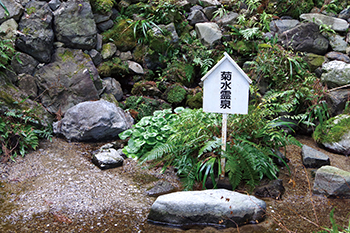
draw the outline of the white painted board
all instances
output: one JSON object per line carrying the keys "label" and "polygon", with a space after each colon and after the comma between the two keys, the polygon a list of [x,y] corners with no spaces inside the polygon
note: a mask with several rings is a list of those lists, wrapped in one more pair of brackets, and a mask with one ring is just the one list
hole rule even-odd
{"label": "white painted board", "polygon": [[[233,114],[248,114],[249,90],[249,85],[251,81],[235,62],[225,53],[225,57],[215,66],[209,71],[207,75],[203,77],[203,108],[204,112],[226,113]],[[228,99],[223,99],[222,91],[230,91],[230,96],[223,97]],[[227,74],[231,74],[230,79],[227,79]],[[229,73],[222,73],[227,72]]]}

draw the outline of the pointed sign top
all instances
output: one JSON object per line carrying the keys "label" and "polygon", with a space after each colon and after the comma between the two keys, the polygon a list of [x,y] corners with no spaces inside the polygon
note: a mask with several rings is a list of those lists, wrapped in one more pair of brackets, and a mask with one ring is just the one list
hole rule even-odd
{"label": "pointed sign top", "polygon": [[228,60],[234,67],[246,80],[250,85],[252,82],[252,81],[246,74],[237,64],[225,51],[224,53],[224,57],[212,68],[201,78],[201,81],[203,81],[215,70],[226,60]]}

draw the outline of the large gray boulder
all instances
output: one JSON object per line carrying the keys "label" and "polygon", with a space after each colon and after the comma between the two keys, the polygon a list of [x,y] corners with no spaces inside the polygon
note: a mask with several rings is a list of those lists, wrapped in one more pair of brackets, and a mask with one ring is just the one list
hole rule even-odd
{"label": "large gray boulder", "polygon": [[43,68],[38,69],[35,75],[39,89],[41,93],[41,102],[50,112],[63,114],[71,107],[82,102],[92,100],[98,100],[100,92],[102,89],[102,81],[99,76],[98,72],[91,59],[90,56],[84,53],[80,50],[76,50],[65,48],[58,48],[53,57],[53,62],[42,67]]}
{"label": "large gray boulder", "polygon": [[331,166],[324,166],[319,168],[316,173],[315,180],[313,188],[313,193],[323,195],[334,198],[337,197],[346,198],[350,198],[350,172],[342,170],[338,168]]}
{"label": "large gray boulder", "polygon": [[348,84],[350,84],[350,64],[341,61],[335,60],[330,62],[322,64],[322,70],[321,81],[326,84],[330,88],[332,88]]}
{"label": "large gray boulder", "polygon": [[0,7],[0,24],[10,18],[12,18],[17,21],[19,20],[24,10],[24,9],[21,4],[17,1],[13,0],[1,0],[1,1],[6,7],[9,13],[9,15],[6,15],[6,13],[3,7]]}
{"label": "large gray boulder", "polygon": [[263,220],[266,208],[266,203],[258,198],[231,191],[224,189],[211,189],[209,190],[197,191],[177,192],[164,195],[158,197],[152,206],[148,218],[149,221],[181,227],[191,225],[206,225],[218,227],[234,227],[258,221],[259,222]]}
{"label": "large gray boulder", "polygon": [[57,41],[64,43],[68,47],[78,49],[87,49],[87,50],[95,48],[97,40],[97,32],[96,25],[92,11],[90,3],[87,1],[72,0],[72,1],[63,2],[60,6],[54,13],[54,27],[56,35]]}
{"label": "large gray boulder", "polygon": [[101,140],[117,138],[118,134],[132,127],[133,120],[129,113],[125,113],[122,109],[118,107],[114,104],[104,100],[97,101],[89,101],[83,102],[69,109],[62,120],[54,123],[53,125],[54,133],[61,134],[69,140],[78,141]]}
{"label": "large gray boulder", "polygon": [[279,35],[279,39],[284,47],[288,48],[292,48],[297,51],[304,52],[308,52],[323,55],[327,52],[329,44],[328,40],[320,33],[318,25],[314,23],[303,23],[291,29],[286,31]]}
{"label": "large gray boulder", "polygon": [[199,38],[203,45],[209,47],[215,44],[216,43],[220,42],[222,37],[222,33],[219,27],[216,23],[198,23],[195,25],[195,29],[197,33],[197,37]]}
{"label": "large gray boulder", "polygon": [[26,6],[26,11],[21,18],[18,28],[20,32],[18,37],[16,41],[16,45],[18,49],[32,56],[40,62],[48,63],[50,62],[53,49],[54,34],[52,27],[51,28],[53,16],[52,13],[47,3],[43,1],[30,1]]}
{"label": "large gray boulder", "polygon": [[349,25],[347,21],[343,19],[333,17],[324,15],[325,14],[317,13],[307,13],[299,16],[301,20],[305,20],[307,21],[316,23],[318,26],[323,24],[328,25],[334,30],[340,32],[345,32],[347,29]]}

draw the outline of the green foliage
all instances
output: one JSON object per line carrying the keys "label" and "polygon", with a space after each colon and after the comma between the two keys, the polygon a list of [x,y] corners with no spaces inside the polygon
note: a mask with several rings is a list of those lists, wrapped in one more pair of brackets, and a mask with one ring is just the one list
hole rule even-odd
{"label": "green foliage", "polygon": [[[330,221],[332,225],[332,228],[322,227],[324,230],[317,232],[320,233],[350,233],[350,218],[349,220],[349,224],[347,228],[348,229],[343,228],[336,223],[334,217],[334,212],[335,208],[334,207],[330,213]],[[342,228],[342,231],[339,231],[339,228]]]}
{"label": "green foliage", "polygon": [[[205,113],[200,109],[193,110],[189,109],[185,109],[179,113],[178,119],[171,124],[173,134],[169,136],[166,142],[157,144],[152,150],[146,153],[140,158],[141,162],[151,161],[153,165],[163,163],[163,171],[169,166],[175,167],[179,176],[183,178],[184,185],[185,189],[192,189],[195,182],[202,182],[203,186],[208,176],[210,177],[215,185],[215,177],[219,176],[220,167],[221,141],[220,143],[221,129],[221,115],[213,113]],[[287,135],[281,130],[277,128],[284,124],[275,120],[267,120],[268,111],[265,109],[258,108],[247,115],[233,115],[229,118],[228,127],[228,139],[227,150],[223,156],[227,159],[226,171],[234,188],[243,181],[246,181],[248,185],[254,186],[264,176],[271,178],[276,178],[277,167],[273,163],[271,157],[276,156],[272,151],[291,144],[301,145],[292,137]]]}
{"label": "green foliage", "polygon": [[272,14],[279,16],[290,16],[294,18],[298,18],[301,14],[305,13],[309,13],[314,6],[315,6],[313,0],[281,0],[277,2],[277,4],[272,3],[272,2],[267,5],[266,11],[267,13]]}
{"label": "green foliage", "polygon": [[258,83],[263,80],[269,84],[269,88],[281,90],[285,90],[294,88],[295,86],[304,81],[304,77],[310,76],[308,69],[307,63],[300,57],[291,52],[284,49],[279,45],[264,44],[265,46],[260,45],[259,48],[258,54],[255,60],[247,63],[252,65],[250,71],[251,77]]}
{"label": "green foliage", "polygon": [[0,150],[0,154],[2,158],[2,162],[6,162],[10,159],[14,161],[18,154],[24,156],[27,151],[31,149],[35,150],[39,144],[39,138],[46,138],[51,140],[52,136],[52,127],[42,127],[36,117],[32,110],[26,111],[12,110],[8,110],[8,111],[0,113],[0,142],[1,146]]}
{"label": "green foliage", "polygon": [[135,39],[134,34],[132,20],[123,18],[124,17],[121,17],[117,18],[115,23],[113,27],[110,29],[102,33],[104,43],[111,41],[116,45],[119,50],[124,51],[132,50],[137,44],[137,40]]}
{"label": "green foliage", "polygon": [[115,0],[90,0],[91,5],[94,12],[98,12],[102,14],[110,13],[113,7],[116,2]]}
{"label": "green foliage", "polygon": [[145,116],[151,116],[155,110],[160,110],[170,108],[171,106],[163,101],[145,97],[143,96],[129,96],[131,97],[127,98],[123,105],[121,107],[124,109],[128,109],[136,121],[142,120],[141,119]]}
{"label": "green foliage", "polygon": [[161,79],[174,82],[179,82],[187,86],[191,86],[192,82],[196,79],[196,70],[200,70],[197,75],[201,76],[207,72],[214,64],[217,55],[215,50],[211,50],[206,48],[198,39],[192,37],[188,34],[182,36],[177,47],[170,47],[167,52],[167,56],[162,56],[160,59],[162,62],[167,64],[167,66],[160,75]]}
{"label": "green foliage", "polygon": [[120,76],[121,76],[125,75],[129,73],[128,63],[126,61],[122,61],[121,59],[117,57],[113,57],[113,58],[100,64],[98,68],[98,71],[101,76],[107,77],[113,75],[111,74],[116,74]]}
{"label": "green foliage", "polygon": [[129,137],[128,145],[123,148],[123,152],[130,158],[138,159],[153,148],[153,147],[164,143],[173,132],[173,130],[171,126],[173,122],[177,120],[178,116],[172,113],[171,109],[167,109],[160,111],[154,111],[153,116],[148,116],[144,117],[136,124],[132,128],[125,131],[119,134],[120,139],[125,139]]}
{"label": "green foliage", "polygon": [[346,114],[342,114],[335,117],[331,118],[328,120],[317,126],[313,134],[313,138],[314,138],[316,142],[327,143],[337,142],[340,141],[343,135],[350,130],[350,116]]}
{"label": "green foliage", "polygon": [[12,58],[15,53],[14,44],[12,40],[11,39],[7,39],[3,38],[0,34],[0,72],[2,72],[7,69],[10,69],[9,64]]}
{"label": "green foliage", "polygon": [[322,23],[319,27],[319,31],[324,34],[326,34],[327,37],[329,37],[336,34],[337,33],[333,30],[331,25],[323,24]]}

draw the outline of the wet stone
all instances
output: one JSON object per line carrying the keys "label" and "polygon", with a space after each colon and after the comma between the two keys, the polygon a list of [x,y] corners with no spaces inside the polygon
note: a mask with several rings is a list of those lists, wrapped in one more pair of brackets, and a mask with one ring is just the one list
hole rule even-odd
{"label": "wet stone", "polygon": [[169,183],[170,182],[163,180],[161,180],[157,182],[154,187],[147,191],[146,192],[147,195],[156,197],[161,195],[169,193],[175,190],[175,187]]}
{"label": "wet stone", "polygon": [[113,148],[112,149],[113,145],[111,144],[106,144],[100,148],[98,152],[93,155],[92,162],[96,165],[101,169],[108,169],[118,167],[123,165],[124,159],[122,156],[122,150],[120,149],[117,150]]}

